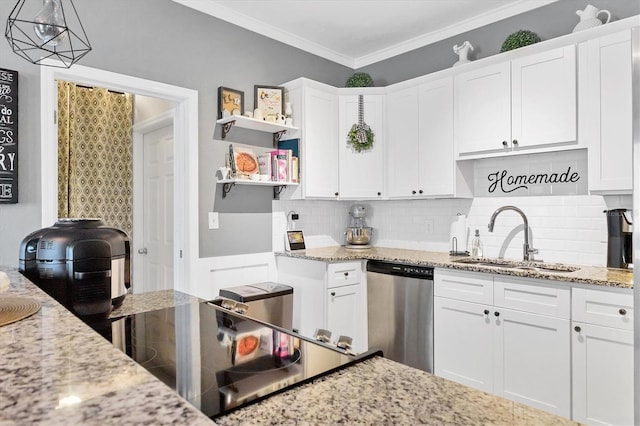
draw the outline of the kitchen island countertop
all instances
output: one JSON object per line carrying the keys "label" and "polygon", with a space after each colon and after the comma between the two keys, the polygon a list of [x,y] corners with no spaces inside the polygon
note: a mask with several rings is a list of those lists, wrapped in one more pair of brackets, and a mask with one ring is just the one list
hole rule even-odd
{"label": "kitchen island countertop", "polygon": [[[0,327],[0,376],[0,425],[33,424],[101,424],[187,424],[191,425],[212,424],[211,420],[132,360],[12,268],[0,268],[10,276],[10,289],[0,296],[27,297],[37,300],[42,306],[39,312],[23,320]],[[227,425],[246,424],[334,424],[340,422],[352,424],[541,424],[574,424],[570,420],[475,390],[380,357],[375,358],[333,373],[218,418],[213,422]],[[196,303],[201,300],[177,292],[167,291],[129,295],[117,315],[188,303]]]}
{"label": "kitchen island countertop", "polygon": [[482,265],[468,264],[457,262],[462,259],[469,259],[469,257],[451,256],[447,253],[393,248],[374,247],[367,249],[352,249],[341,246],[330,246],[328,247],[308,249],[296,252],[278,252],[277,255],[313,260],[332,262],[355,260],[376,260],[394,262],[423,266],[437,267],[531,278],[537,278],[557,281],[561,282],[631,289],[633,288],[633,270],[579,265],[569,265],[580,268],[573,272],[563,272],[535,270],[526,270]]}

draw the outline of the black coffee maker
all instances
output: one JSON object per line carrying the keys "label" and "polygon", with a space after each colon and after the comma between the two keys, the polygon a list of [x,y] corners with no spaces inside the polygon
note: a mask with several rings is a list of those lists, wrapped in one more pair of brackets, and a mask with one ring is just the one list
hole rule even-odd
{"label": "black coffee maker", "polygon": [[632,223],[627,216],[628,209],[613,209],[604,211],[607,217],[608,238],[607,257],[607,267],[616,268],[628,268],[633,261],[632,254]]}

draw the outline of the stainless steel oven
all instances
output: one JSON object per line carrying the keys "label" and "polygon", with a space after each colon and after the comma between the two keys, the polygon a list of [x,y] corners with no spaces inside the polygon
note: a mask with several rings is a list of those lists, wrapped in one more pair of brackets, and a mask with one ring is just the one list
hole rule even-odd
{"label": "stainless steel oven", "polygon": [[382,350],[384,357],[433,373],[433,268],[377,261],[367,261],[368,347]]}

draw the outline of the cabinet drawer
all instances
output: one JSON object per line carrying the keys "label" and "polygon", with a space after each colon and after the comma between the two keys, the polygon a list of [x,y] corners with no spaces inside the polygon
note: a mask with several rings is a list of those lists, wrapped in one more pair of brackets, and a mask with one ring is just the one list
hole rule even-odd
{"label": "cabinet drawer", "polygon": [[330,288],[348,285],[357,284],[361,282],[362,271],[361,262],[349,262],[347,263],[332,263],[328,265],[327,274],[327,287]]}
{"label": "cabinet drawer", "polygon": [[572,320],[577,321],[628,330],[633,330],[633,294],[602,290],[579,288],[572,288]]}
{"label": "cabinet drawer", "polygon": [[453,271],[442,269],[436,269],[434,273],[434,295],[459,300],[485,304],[493,304],[493,277],[489,274],[464,272],[465,271]]}
{"label": "cabinet drawer", "polygon": [[570,295],[571,297],[570,287],[550,284],[546,281],[541,281],[508,277],[494,277],[494,302],[496,306],[508,308],[561,318],[570,319]]}

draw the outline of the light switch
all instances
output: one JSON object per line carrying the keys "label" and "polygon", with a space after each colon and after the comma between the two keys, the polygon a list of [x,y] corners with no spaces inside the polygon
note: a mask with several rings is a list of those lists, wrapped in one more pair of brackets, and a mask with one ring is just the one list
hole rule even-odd
{"label": "light switch", "polygon": [[209,229],[219,229],[219,213],[217,212],[209,212],[208,215]]}

